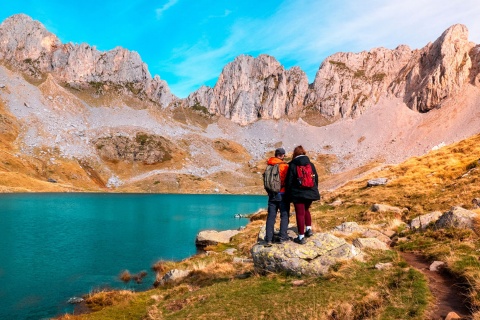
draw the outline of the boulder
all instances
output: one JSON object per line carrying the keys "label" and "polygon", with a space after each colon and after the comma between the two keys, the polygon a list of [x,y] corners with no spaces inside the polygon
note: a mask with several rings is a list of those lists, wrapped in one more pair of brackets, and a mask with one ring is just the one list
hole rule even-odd
{"label": "boulder", "polygon": [[448,211],[442,214],[436,222],[435,225],[438,228],[446,228],[450,227],[463,228],[473,228],[474,224],[474,220],[477,215],[476,213],[457,206],[458,207],[453,207]]}
{"label": "boulder", "polygon": [[375,265],[375,269],[381,270],[385,270],[390,268],[394,265],[390,262],[386,263],[378,263]]}
{"label": "boulder", "polygon": [[340,225],[333,228],[331,232],[338,233],[345,235],[349,235],[355,233],[361,233],[365,231],[365,228],[364,228],[360,226],[355,222],[345,222]]}
{"label": "boulder", "polygon": [[184,270],[175,269],[168,271],[161,279],[157,279],[154,284],[154,286],[158,286],[158,285],[162,286],[169,283],[174,283],[179,281],[183,279],[189,275],[191,271],[187,270]]}
{"label": "boulder", "polygon": [[336,200],[334,201],[328,205],[336,207],[342,205],[343,201],[342,203],[342,200]]}
{"label": "boulder", "polygon": [[279,272],[285,272],[289,274],[300,275],[322,275],[328,273],[329,267],[341,260],[350,259],[357,257],[361,257],[361,251],[345,241],[345,240],[328,233],[316,233],[312,237],[308,238],[306,244],[300,245],[293,242],[288,242],[281,244],[275,244],[269,248],[261,244],[254,245],[251,251],[255,269],[258,273]]}
{"label": "boulder", "polygon": [[406,211],[407,211],[407,209],[403,209],[396,207],[388,205],[382,204],[375,204],[371,206],[371,211],[376,212],[392,212],[400,214]]}
{"label": "boulder", "polygon": [[432,271],[439,271],[443,266],[444,268],[445,262],[441,261],[435,261],[429,266],[429,270]]}
{"label": "boulder", "polygon": [[456,312],[452,311],[450,312],[449,312],[445,318],[445,320],[452,320],[457,319],[461,319],[463,318],[459,316]]}
{"label": "boulder", "polygon": [[359,249],[363,249],[367,248],[377,250],[387,250],[389,249],[387,245],[383,242],[376,238],[358,238],[353,241],[353,245]]}
{"label": "boulder", "polygon": [[385,185],[388,181],[388,179],[386,178],[375,178],[377,179],[372,179],[367,182],[367,187],[371,187]]}
{"label": "boulder", "polygon": [[433,224],[439,219],[442,214],[442,212],[438,211],[434,211],[417,217],[412,220],[410,224],[410,229],[414,230],[421,229],[425,229],[428,225]]}
{"label": "boulder", "polygon": [[236,230],[217,231],[213,230],[200,231],[196,238],[195,243],[197,247],[205,247],[211,245],[215,245],[219,243],[229,243],[232,237],[238,234],[240,232]]}
{"label": "boulder", "polygon": [[387,244],[388,244],[391,242],[391,238],[386,235],[380,231],[372,229],[366,229],[362,234],[363,237],[368,238],[375,238]]}

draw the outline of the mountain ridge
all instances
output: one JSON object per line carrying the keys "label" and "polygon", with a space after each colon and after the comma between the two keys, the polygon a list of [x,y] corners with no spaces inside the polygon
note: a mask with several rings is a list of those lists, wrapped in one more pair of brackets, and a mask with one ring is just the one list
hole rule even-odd
{"label": "mountain ridge", "polygon": [[54,180],[58,185],[48,184],[48,190],[84,190],[130,192],[183,192],[262,193],[263,189],[259,175],[264,169],[264,160],[276,147],[283,146],[288,152],[301,143],[322,173],[322,188],[329,189],[365,171],[386,163],[397,163],[409,157],[425,154],[434,147],[455,142],[480,132],[480,121],[477,116],[480,94],[478,46],[468,41],[468,32],[465,26],[455,25],[448,29],[433,43],[415,51],[403,45],[393,49],[378,48],[358,53],[337,53],[327,58],[321,65],[313,83],[309,84],[304,72],[296,66],[287,70],[273,57],[264,54],[256,58],[243,55],[226,65],[214,87],[203,87],[182,100],[170,93],[167,83],[156,76],[152,78],[138,54],[119,48],[103,53],[88,45],[62,44],[38,22],[25,15],[8,17],[0,26],[0,149],[5,155],[0,164],[3,171],[0,182],[7,190],[16,190],[15,172],[24,173],[26,185],[32,185],[33,190],[43,190],[45,181]]}
{"label": "mountain ridge", "polygon": [[191,107],[200,104],[212,114],[224,116],[239,124],[245,125],[260,119],[276,119],[303,116],[307,107],[316,110],[322,115],[331,120],[358,115],[375,104],[381,95],[401,97],[409,108],[423,112],[439,107],[446,98],[457,93],[466,82],[478,77],[478,70],[472,68],[472,60],[478,60],[478,46],[468,41],[468,28],[459,24],[450,27],[435,41],[420,49],[411,50],[407,45],[401,45],[394,49],[376,48],[358,53],[336,53],[328,57],[321,63],[313,82],[309,84],[305,73],[297,66],[287,70],[272,56],[260,55],[256,58],[242,54],[224,67],[214,87],[202,87],[181,100],[171,93],[167,83],[156,76],[152,78],[145,63],[141,59],[137,52],[118,47],[112,50],[102,52],[84,43],[77,45],[71,43],[63,44],[39,22],[23,14],[8,17],[0,26],[0,59],[11,64],[16,68],[35,77],[41,77],[41,73],[52,73],[58,80],[76,88],[92,86],[101,89],[109,84],[120,90],[122,94],[130,94],[156,102],[162,107],[181,104]]}

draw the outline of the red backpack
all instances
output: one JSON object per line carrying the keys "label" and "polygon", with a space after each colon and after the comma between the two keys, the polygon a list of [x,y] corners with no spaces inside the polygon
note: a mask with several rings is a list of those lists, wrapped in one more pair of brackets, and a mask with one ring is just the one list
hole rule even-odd
{"label": "red backpack", "polygon": [[301,188],[311,188],[315,186],[315,175],[312,170],[311,164],[307,163],[306,165],[302,166],[297,166],[297,174],[299,183]]}

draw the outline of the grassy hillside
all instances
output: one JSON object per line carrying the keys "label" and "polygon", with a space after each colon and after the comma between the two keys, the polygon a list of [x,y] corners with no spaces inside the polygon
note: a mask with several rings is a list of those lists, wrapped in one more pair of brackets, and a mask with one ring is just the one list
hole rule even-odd
{"label": "grassy hillside", "polygon": [[[97,312],[77,316],[65,315],[64,319],[183,319],[188,318],[211,319],[305,319],[424,319],[429,317],[435,299],[429,291],[425,277],[402,259],[401,251],[412,251],[424,256],[428,259],[445,261],[449,272],[468,287],[468,296],[464,298],[472,310],[474,319],[480,319],[480,263],[480,223],[472,230],[447,229],[437,230],[430,228],[423,232],[410,232],[400,225],[400,221],[407,222],[419,215],[436,210],[445,211],[456,204],[478,212],[473,206],[472,199],[479,196],[480,152],[480,134],[459,143],[431,152],[423,157],[413,158],[399,165],[387,167],[359,180],[352,181],[337,190],[324,194],[322,201],[314,205],[314,227],[315,231],[326,230],[345,221],[355,221],[362,224],[385,223],[398,226],[397,231],[402,240],[390,252],[370,252],[366,260],[339,263],[332,268],[329,276],[312,278],[298,278],[280,274],[259,275],[254,272],[252,264],[236,262],[224,250],[230,246],[239,250],[234,255],[246,258],[259,230],[264,224],[264,216],[251,222],[243,233],[239,234],[231,245],[207,248],[215,252],[208,255],[202,254],[180,262],[161,262],[155,267],[160,276],[173,268],[194,270],[188,278],[175,286],[162,287],[145,292],[119,291],[92,293],[87,297],[87,305]],[[369,209],[374,202],[406,208],[403,213],[374,213]],[[366,188],[367,180],[378,177],[390,179],[386,186]],[[393,268],[381,271],[372,267],[379,262],[393,262]],[[335,200],[341,200],[342,204],[338,206],[328,205]]]}

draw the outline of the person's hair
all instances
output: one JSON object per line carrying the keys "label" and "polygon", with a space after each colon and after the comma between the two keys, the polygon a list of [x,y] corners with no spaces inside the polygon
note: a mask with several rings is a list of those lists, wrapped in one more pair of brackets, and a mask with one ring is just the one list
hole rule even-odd
{"label": "person's hair", "polygon": [[295,148],[293,152],[292,159],[293,159],[298,156],[301,155],[306,155],[306,150],[305,152],[304,148],[300,145],[296,147]]}

